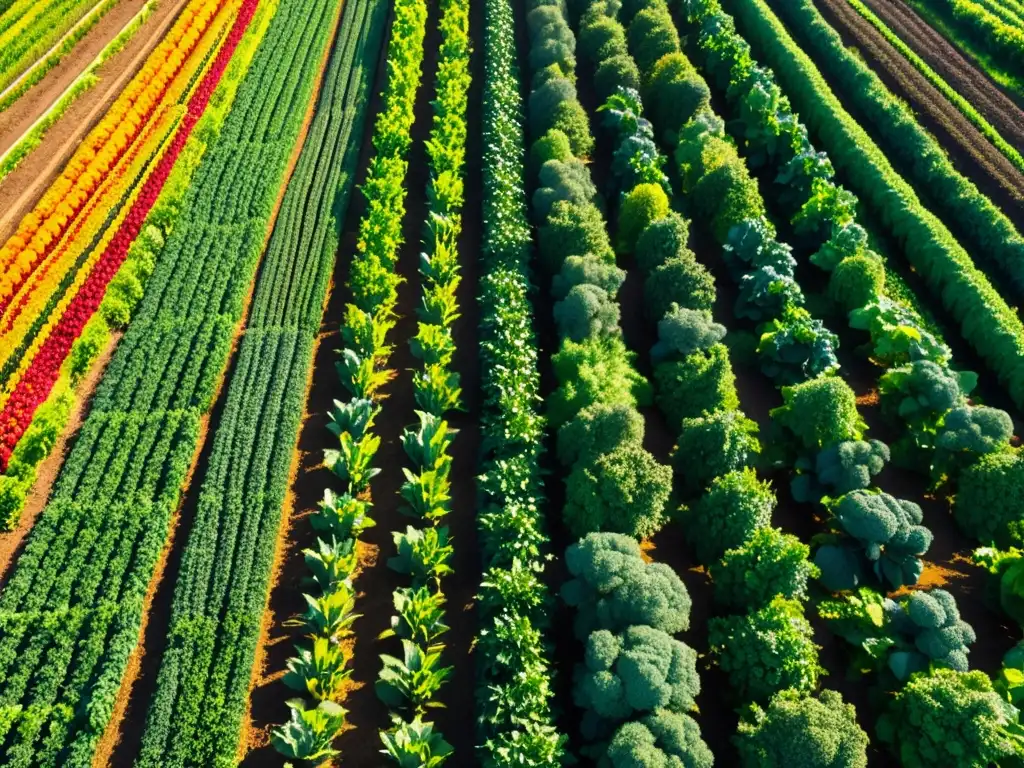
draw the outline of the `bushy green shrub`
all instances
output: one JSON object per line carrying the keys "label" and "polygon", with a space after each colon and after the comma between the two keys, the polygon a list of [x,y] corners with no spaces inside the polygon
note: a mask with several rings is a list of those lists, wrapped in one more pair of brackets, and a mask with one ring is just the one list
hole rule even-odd
{"label": "bushy green shrub", "polygon": [[680,433],[672,457],[678,489],[684,499],[694,498],[703,493],[714,478],[755,464],[760,452],[757,424],[738,410],[717,410],[705,416],[683,419],[680,426]]}
{"label": "bushy green shrub", "polygon": [[590,128],[588,115],[580,103],[576,100],[562,101],[555,109],[551,123],[545,127],[561,130],[569,139],[574,155],[581,158],[589,157],[594,148],[594,140]]}
{"label": "bushy green shrub", "polygon": [[595,531],[621,532],[639,539],[654,535],[664,524],[666,507],[671,491],[672,470],[659,462],[639,444],[624,443],[609,453],[602,454],[591,464],[577,463],[566,479],[566,500],[562,515],[573,536],[582,536]]}
{"label": "bushy green shrub", "polygon": [[801,603],[776,596],[767,606],[749,614],[709,619],[709,645],[720,666],[728,675],[731,687],[740,701],[768,702],[775,693],[788,689],[807,694],[816,688],[821,669],[811,627],[804,615]]}
{"label": "bushy green shrub", "polygon": [[540,137],[555,126],[559,108],[562,104],[576,102],[576,87],[569,79],[563,77],[549,79],[538,87],[534,88],[529,97],[529,113],[531,136]]}
{"label": "bushy green shrub", "polygon": [[663,188],[659,184],[645,183],[636,186],[626,194],[620,205],[618,221],[619,225],[619,248],[622,253],[633,253],[640,234],[653,222],[666,216],[670,209],[669,200]]}
{"label": "bushy green shrub", "polygon": [[[552,66],[557,68],[559,72],[566,74],[575,71],[575,38],[564,21],[560,24],[549,24],[540,30],[541,37],[530,44],[529,62],[531,70],[536,72]],[[538,7],[537,11],[546,9]]]}
{"label": "bushy green shrub", "polygon": [[574,627],[576,635],[582,642],[598,629],[620,632],[634,625],[645,625],[672,634],[687,630],[692,602],[684,584],[670,567],[662,563],[646,563],[636,540],[626,535],[607,533],[591,533],[566,549],[566,565],[572,578],[563,585],[561,594],[566,603],[577,609]]}
{"label": "bushy green shrub", "polygon": [[603,336],[588,339],[580,343],[565,340],[560,351],[553,356],[554,373],[560,385],[548,400],[548,415],[551,425],[557,428],[573,417],[582,409],[597,403],[612,405],[621,403],[636,407],[651,404],[651,391],[649,383],[632,366],[633,353],[629,352],[620,337]]}
{"label": "bushy green shrub", "polygon": [[603,215],[595,205],[580,206],[564,201],[558,201],[552,207],[547,221],[538,228],[539,249],[545,268],[552,273],[558,273],[566,257],[592,254],[607,261],[615,262]]}
{"label": "bushy green shrub", "polygon": [[641,72],[648,73],[663,56],[680,50],[678,34],[668,9],[663,5],[657,5],[640,11],[629,23],[628,32],[629,47]]}
{"label": "bushy green shrub", "polygon": [[647,626],[634,626],[617,635],[602,629],[592,633],[587,641],[584,664],[576,668],[573,694],[575,703],[601,718],[616,721],[664,709],[679,713],[691,710],[700,691],[700,682],[696,669],[696,651],[663,632]]}
{"label": "bushy green shrub", "polygon": [[109,341],[109,330],[103,316],[94,316],[86,325],[82,333],[72,346],[69,358],[69,369],[72,386],[77,386],[86,375],[101,351]]}
{"label": "bushy green shrub", "polygon": [[683,216],[673,211],[648,225],[639,236],[634,252],[634,257],[642,273],[647,274],[672,258],[684,256],[690,254],[687,244],[689,236],[689,223]]}
{"label": "bushy green shrub", "polygon": [[545,163],[550,160],[568,161],[573,157],[571,147],[567,136],[559,130],[550,130],[533,143],[530,152],[531,174],[539,174],[540,170]]}
{"label": "bushy green shrub", "polygon": [[993,688],[990,680],[984,672],[959,672],[940,668],[913,677],[894,697],[878,725],[878,734],[881,740],[890,745],[906,768],[950,768],[954,766],[988,766],[1015,753],[1006,729],[1017,724],[1010,719],[1010,711]]}
{"label": "bushy green shrub", "polygon": [[673,302],[666,314],[658,322],[658,341],[651,350],[651,362],[658,363],[671,359],[681,359],[699,351],[705,350],[720,342],[726,335],[726,327],[714,322],[708,311],[682,308]]}
{"label": "bushy green shrub", "polygon": [[760,481],[752,468],[744,468],[713,479],[705,494],[690,507],[681,507],[680,511],[685,527],[689,532],[699,562],[709,565],[719,559],[727,550],[739,547],[751,537],[756,530],[770,524],[776,499],[769,483]]}
{"label": "bushy green shrub", "polygon": [[572,288],[564,299],[555,303],[553,310],[556,327],[560,336],[576,342],[598,335],[619,333],[619,305],[602,288],[588,284],[581,284]]}
{"label": "bushy green shrub", "polygon": [[705,81],[697,72],[684,54],[671,51],[656,61],[644,88],[644,102],[658,135],[671,139],[677,135],[683,126],[701,109],[710,107],[710,92]]}
{"label": "bushy green shrub", "polygon": [[770,414],[777,424],[789,431],[804,450],[815,454],[825,447],[837,442],[860,439],[866,427],[857,410],[856,395],[846,382],[835,376],[825,376],[792,386],[782,388],[784,405],[772,410]]}
{"label": "bushy green shrub", "polygon": [[1020,502],[1024,497],[1024,460],[1018,450],[993,453],[983,456],[973,465],[964,470],[960,476],[958,491],[954,499],[953,512],[960,527],[967,535],[984,543],[992,543],[1001,548],[1013,546],[1024,546],[1024,513]]}
{"label": "bushy green shrub", "polygon": [[564,260],[560,271],[552,280],[552,296],[557,300],[565,298],[573,287],[585,284],[601,288],[611,296],[615,295],[625,280],[625,272],[612,263],[591,254],[580,256],[569,256]]}
{"label": "bushy green shrub", "polygon": [[657,404],[664,413],[670,424],[680,424],[684,418],[692,418],[723,409],[736,409],[739,405],[728,349],[723,344],[716,344],[707,350],[695,353],[682,360],[671,361],[655,365],[654,372]]}
{"label": "bushy green shrub", "polygon": [[715,590],[716,601],[734,611],[742,612],[761,608],[779,594],[786,599],[806,601],[808,580],[818,575],[818,568],[809,561],[810,549],[796,537],[771,527],[758,528],[740,547],[727,550],[720,562],[711,565],[710,571]]}
{"label": "bushy green shrub", "polygon": [[640,73],[632,57],[628,55],[616,55],[602,61],[594,74],[593,87],[599,101],[603,103],[620,88],[626,88],[639,91],[641,84],[641,78]]}
{"label": "bushy green shrub", "polygon": [[557,443],[557,457],[562,465],[568,467],[577,462],[591,463],[602,453],[607,453],[625,442],[642,445],[645,428],[643,416],[634,408],[622,403],[613,405],[597,404],[584,409],[558,430]]}
{"label": "bushy green shrub", "polygon": [[668,710],[658,710],[637,721],[629,722],[620,727],[610,741],[605,756],[599,763],[600,768],[634,768],[664,766],[675,766],[679,768],[712,768],[714,761],[713,754],[702,739],[699,724],[688,715],[674,713]]}
{"label": "bushy green shrub", "polygon": [[915,673],[939,666],[962,672],[968,671],[968,646],[976,642],[977,636],[972,626],[962,620],[955,598],[946,590],[932,589],[928,591],[916,590],[896,601],[887,599],[885,604],[886,629],[897,641],[896,649],[888,656],[888,666],[899,681],[906,681]]}
{"label": "bushy green shrub", "polygon": [[936,444],[937,451],[945,455],[939,458],[948,462],[955,460],[962,465],[968,465],[982,455],[1006,450],[1010,444],[1014,429],[1012,420],[1008,413],[999,409],[986,406],[973,406],[964,404],[956,407],[946,414],[937,435]]}
{"label": "bushy green shrub", "polygon": [[824,689],[817,697],[803,696],[793,691],[783,691],[773,696],[766,710],[754,704],[740,723],[734,742],[739,752],[741,768],[866,768],[869,738],[857,723],[856,712],[852,704],[845,703],[838,692]]}
{"label": "bushy green shrub", "polygon": [[581,54],[592,64],[597,64],[611,57],[628,54],[625,32],[621,24],[609,17],[602,16],[582,26],[579,36],[579,46]]}
{"label": "bushy green shrub", "polygon": [[702,220],[711,222],[713,236],[718,244],[726,244],[731,227],[747,219],[755,219],[765,214],[764,203],[755,180],[750,175],[748,170],[732,146],[722,141],[714,145],[714,153],[701,159],[705,165],[705,171],[694,184],[690,198],[694,203],[694,215]]}
{"label": "bushy green shrub", "polygon": [[573,157],[565,161],[552,159],[544,163],[538,174],[538,187],[533,194],[533,204],[534,212],[539,221],[544,221],[548,216],[555,202],[566,201],[579,206],[589,205],[597,195],[597,191],[591,179],[589,170],[583,162]]}
{"label": "bushy green shrub", "polygon": [[716,297],[715,281],[710,272],[689,253],[669,259],[654,269],[646,279],[644,288],[645,310],[652,320],[659,320],[670,310],[673,304],[693,310],[711,311]]}
{"label": "bushy green shrub", "polygon": [[880,296],[884,287],[885,277],[885,266],[879,259],[866,256],[853,256],[840,261],[829,278],[828,295],[846,311],[863,307]]}

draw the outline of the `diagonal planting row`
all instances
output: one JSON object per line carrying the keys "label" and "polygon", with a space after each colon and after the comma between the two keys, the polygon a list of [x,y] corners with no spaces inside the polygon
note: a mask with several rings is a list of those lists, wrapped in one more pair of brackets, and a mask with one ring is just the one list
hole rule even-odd
{"label": "diagonal planting row", "polygon": [[[310,128],[283,200],[255,287],[250,312],[226,394],[225,409],[213,436],[213,448],[199,492],[196,519],[185,548],[171,611],[168,646],[162,660],[137,765],[169,766],[226,762],[236,754],[253,671],[254,657],[269,589],[270,575],[315,343],[340,236],[339,227],[352,188],[369,88],[375,74],[387,4],[373,0],[347,1]],[[312,52],[319,53],[334,26],[336,5],[328,3]]]}
{"label": "diagonal planting row", "polygon": [[7,765],[87,765],[111,714],[128,660],[138,641],[144,602],[200,439],[201,420],[212,405],[264,244],[278,193],[310,98],[337,4],[326,0],[314,4],[282,1],[219,135],[205,155],[182,205],[180,218],[159,255],[143,301],[99,388],[90,414],[54,486],[52,498],[36,524],[0,598],[0,639],[2,752]]}

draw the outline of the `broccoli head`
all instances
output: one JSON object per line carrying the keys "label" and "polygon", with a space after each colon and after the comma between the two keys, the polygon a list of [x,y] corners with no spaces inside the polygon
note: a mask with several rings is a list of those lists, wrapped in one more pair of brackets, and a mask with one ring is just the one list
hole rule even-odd
{"label": "broccoli head", "polygon": [[701,685],[696,668],[697,655],[694,650],[666,633],[648,626],[633,626],[618,635],[605,630],[594,631],[587,640],[584,663],[577,667],[574,682],[574,702],[603,720],[620,721],[660,709],[681,713],[693,709]]}
{"label": "broccoli head", "polygon": [[818,648],[813,642],[813,632],[799,602],[778,596],[767,605],[749,614],[709,619],[709,643],[712,654],[717,657],[721,668],[728,674],[731,686],[740,700],[766,702],[776,693],[789,688],[808,693],[816,687],[821,668],[818,662]]}
{"label": "broccoli head", "polygon": [[665,510],[671,491],[672,472],[670,467],[658,463],[654,456],[637,443],[624,443],[607,453],[600,454],[592,463],[577,462],[566,480],[566,501],[563,514],[566,523],[574,536],[582,536],[595,531],[608,531],[628,534],[637,538],[645,538],[657,532],[665,523]]}
{"label": "broccoli head", "polygon": [[666,710],[659,710],[637,721],[627,723],[620,727],[611,740],[604,756],[598,762],[598,768],[637,768],[662,766],[676,768],[713,768],[714,757],[702,738],[699,726],[691,716]]}
{"label": "broccoli head", "polygon": [[1007,729],[1016,723],[1012,721],[1012,711],[1000,698],[987,675],[981,672],[962,672],[939,668],[915,676],[896,694],[878,725],[878,736],[899,755],[903,765],[912,768],[951,768],[955,766],[985,766],[995,764],[1015,753]]}
{"label": "broccoli head", "polygon": [[749,467],[715,478],[706,494],[688,509],[684,507],[680,510],[687,528],[691,533],[699,562],[706,564],[714,563],[728,549],[739,547],[759,528],[769,525],[776,500],[775,495],[768,482],[759,481],[756,472]]}
{"label": "broccoli head", "polygon": [[968,454],[971,458],[994,452],[1008,446],[1013,433],[1013,423],[1011,417],[1005,411],[985,406],[962,405],[947,413],[940,429],[937,441],[937,449],[954,454]]}
{"label": "broccoli head", "polygon": [[943,415],[962,403],[976,384],[977,375],[971,372],[958,372],[930,360],[922,359],[889,370],[879,378],[879,384],[882,406],[886,413],[899,417],[918,429],[933,429]]}
{"label": "broccoli head", "polygon": [[906,680],[915,672],[925,670],[932,664],[963,672],[968,670],[968,645],[976,641],[976,635],[972,627],[961,619],[954,597],[943,589],[933,589],[927,592],[916,591],[898,601],[887,600],[886,605],[887,626],[898,637],[900,649],[891,653],[888,660],[889,666],[898,679]]}
{"label": "broccoli head", "polygon": [[818,697],[804,696],[794,691],[783,691],[772,698],[766,711],[754,704],[748,716],[741,721],[734,742],[739,750],[741,768],[866,768],[868,737],[858,724],[853,704],[844,703],[840,693],[825,689]]}
{"label": "broccoli head", "polygon": [[822,570],[821,579],[826,588],[837,591],[856,588],[861,582],[865,570],[870,569],[882,584],[893,589],[917,583],[924,567],[920,557],[927,552],[933,538],[930,530],[921,525],[923,515],[919,506],[909,501],[896,499],[888,494],[859,490],[842,496],[831,505],[834,525],[843,534],[852,538],[854,542],[839,540],[821,547],[816,554],[815,562]]}
{"label": "broccoli head", "polygon": [[669,311],[658,323],[658,341],[651,349],[651,359],[654,364],[670,359],[682,359],[695,352],[706,350],[723,339],[726,334],[726,327],[714,322],[709,311],[682,308],[673,302]]}
{"label": "broccoli head", "polygon": [[647,625],[672,634],[688,629],[691,600],[685,585],[669,566],[659,563],[648,563],[643,560],[639,546],[634,539],[621,534],[591,533],[566,550],[566,563],[572,578],[563,585],[561,593],[564,600],[578,610],[575,623],[576,634],[582,640],[599,628],[617,632],[635,624]]}
{"label": "broccoli head", "polygon": [[564,299],[555,303],[553,311],[555,323],[560,336],[578,342],[599,335],[616,335],[620,333],[619,324],[619,305],[605,290],[597,286],[588,284],[581,284],[573,287]]}
{"label": "broccoli head", "polygon": [[592,463],[600,454],[609,452],[625,443],[642,444],[645,428],[643,417],[636,409],[624,404],[607,405],[595,404],[579,412],[574,418],[559,429],[557,440],[557,455],[562,466],[571,466],[578,461]]}
{"label": "broccoli head", "polygon": [[1024,496],[1024,460],[1018,450],[1009,450],[986,455],[964,470],[960,477],[953,508],[954,517],[966,534],[985,543],[993,543],[1002,548],[1024,545],[1024,515],[1021,510],[1021,500]]}
{"label": "broccoli head", "polygon": [[756,530],[749,539],[738,548],[728,550],[720,562],[711,566],[710,572],[715,589],[715,600],[731,609],[740,611],[756,609],[765,605],[777,595],[790,599],[806,600],[808,579],[818,576],[819,570],[809,559],[810,548],[794,536],[770,527],[763,527]]}
{"label": "broccoli head", "polygon": [[755,464],[761,449],[757,424],[738,410],[730,409],[716,411],[705,416],[683,419],[677,445],[673,453],[673,462],[676,472],[676,479],[684,499],[694,498],[703,492],[714,478]]}
{"label": "broccoli head", "polygon": [[871,477],[879,473],[890,457],[889,448],[879,440],[849,440],[828,446],[819,453],[816,460],[816,470],[818,481],[829,489],[834,495],[842,495],[858,489],[867,488],[870,484]]}
{"label": "broccoli head", "polygon": [[857,410],[856,395],[846,382],[835,376],[823,376],[792,386],[782,388],[784,405],[772,410],[770,414],[777,424],[790,432],[803,450],[816,454],[826,447],[838,442],[861,439],[866,426]]}

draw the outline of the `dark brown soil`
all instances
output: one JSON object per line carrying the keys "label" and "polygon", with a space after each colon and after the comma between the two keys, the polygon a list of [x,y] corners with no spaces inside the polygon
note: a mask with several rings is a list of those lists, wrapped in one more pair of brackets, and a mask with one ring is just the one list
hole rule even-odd
{"label": "dark brown soil", "polygon": [[975,183],[981,191],[1000,207],[1019,229],[1024,223],[1024,174],[1004,155],[898,51],[872,25],[844,0],[821,0],[819,6],[826,19],[840,34],[847,45],[855,45],[889,89],[899,97],[910,104],[922,125],[935,135],[949,154],[956,168]]}
{"label": "dark brown soil", "polygon": [[[24,215],[29,212],[59,173],[82,140],[96,125],[127,84],[141,68],[147,57],[163,38],[188,0],[171,0],[160,4],[158,8],[118,54],[109,59],[98,71],[99,82],[77,100],[49,130],[41,142],[0,185],[0,241],[6,240]],[[12,125],[22,123],[21,110],[30,103],[21,99],[1,116]],[[23,134],[10,127],[11,132],[3,145],[8,146]]]}
{"label": "dark brown soil", "polygon": [[1005,94],[993,80],[989,78],[982,68],[977,67],[943,36],[929,25],[911,8],[901,0],[863,0],[885,24],[920,56],[999,131],[1002,136],[1020,151],[1024,151],[1024,112],[1016,102]]}

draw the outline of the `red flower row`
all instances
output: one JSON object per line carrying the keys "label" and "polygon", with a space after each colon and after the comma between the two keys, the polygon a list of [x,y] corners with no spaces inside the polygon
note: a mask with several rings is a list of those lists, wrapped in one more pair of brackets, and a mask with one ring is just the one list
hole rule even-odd
{"label": "red flower row", "polygon": [[188,103],[187,112],[166,152],[144,185],[130,211],[94,268],[39,351],[0,414],[0,470],[6,470],[13,449],[29,425],[36,410],[46,399],[59,377],[60,370],[74,343],[101,303],[109,283],[125,260],[129,247],[138,235],[150,210],[155,203],[194,127],[202,115],[234,52],[255,13],[259,0],[245,0],[230,32],[211,67]]}

